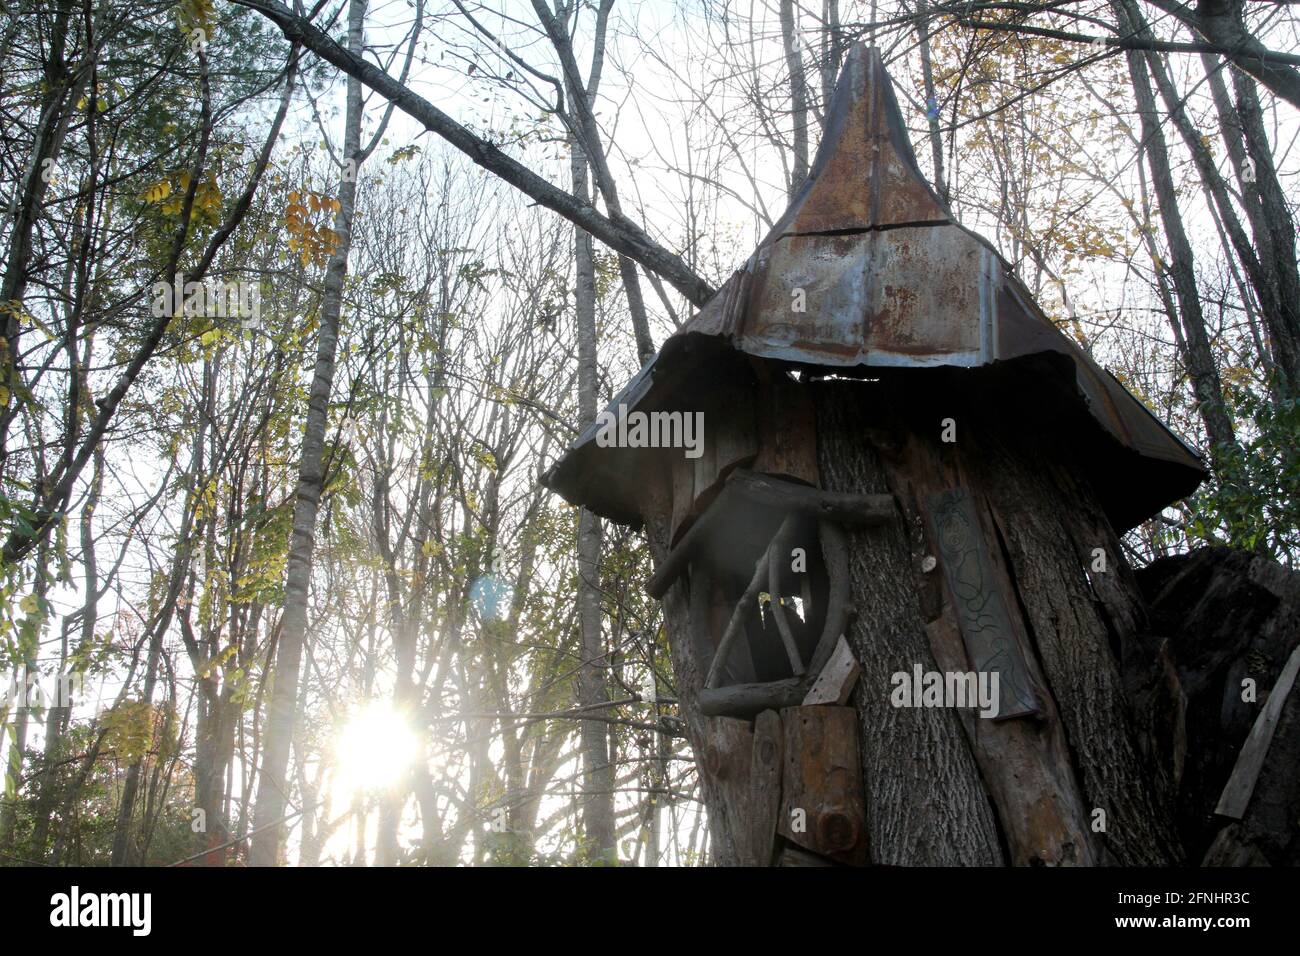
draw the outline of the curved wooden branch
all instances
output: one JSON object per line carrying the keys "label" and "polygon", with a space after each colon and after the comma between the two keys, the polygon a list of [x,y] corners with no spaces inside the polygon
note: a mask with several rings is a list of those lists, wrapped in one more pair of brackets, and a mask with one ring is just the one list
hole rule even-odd
{"label": "curved wooden branch", "polygon": [[843,532],[833,521],[821,521],[818,526],[823,556],[829,579],[828,600],[823,630],[808,666],[809,674],[816,675],[823,669],[833,652],[836,641],[845,630],[852,611],[847,542]]}
{"label": "curved wooden branch", "polygon": [[758,595],[767,582],[769,565],[768,554],[773,548],[773,544],[789,534],[793,526],[794,516],[789,516],[783,522],[768,547],[760,556],[756,563],[754,573],[749,584],[737,604],[720,641],[709,670],[705,683],[705,688],[716,688],[731,648],[743,627],[744,621]]}
{"label": "curved wooden branch", "polygon": [[791,536],[778,533],[768,550],[768,583],[770,598],[769,606],[776,624],[793,673],[797,677],[802,677],[805,673],[805,668],[785,613],[780,591],[780,563],[783,559]]}
{"label": "curved wooden branch", "polygon": [[859,526],[882,523],[896,518],[898,514],[896,500],[890,494],[862,494],[826,491],[783,479],[738,468],[732,472],[719,495],[690,528],[647,583],[646,590],[654,598],[661,599],[673,582],[684,570],[694,552],[711,534],[717,517],[731,506],[738,495],[755,504],[781,511],[809,515],[819,520]]}

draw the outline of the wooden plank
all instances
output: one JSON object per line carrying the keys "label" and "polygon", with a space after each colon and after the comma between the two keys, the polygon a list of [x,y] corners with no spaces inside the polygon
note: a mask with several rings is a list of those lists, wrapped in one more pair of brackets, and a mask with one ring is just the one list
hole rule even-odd
{"label": "wooden plank", "polygon": [[795,479],[816,487],[821,483],[816,455],[816,423],[815,412],[807,388],[792,380],[784,371],[776,370],[767,374],[758,391],[758,454],[752,466],[753,471]]}
{"label": "wooden plank", "polygon": [[816,855],[786,844],[782,849],[777,865],[782,868],[795,867],[832,867],[836,865],[830,861]]}
{"label": "wooden plank", "polygon": [[755,392],[752,386],[743,384],[730,386],[716,390],[706,400],[702,455],[694,461],[696,506],[697,511],[707,505],[707,496],[714,492],[737,465],[752,463],[759,451],[755,427]]}
{"label": "wooden plank", "polygon": [[[1011,622],[1043,714],[1041,720],[988,721],[969,708],[956,711],[996,812],[1011,866],[1098,865],[1100,848],[1089,828],[1090,819],[1077,782],[1053,697],[1045,686],[1020,616],[1014,614]],[[967,648],[935,556],[941,551],[922,503],[948,488],[967,486],[977,496],[982,486],[964,470],[960,449],[943,449],[933,438],[912,432],[893,442],[893,452],[883,457],[890,474],[890,483],[907,513],[906,525],[918,531],[911,536],[912,568],[928,644],[940,672],[965,672],[971,669]],[[991,571],[1009,607],[1019,609],[1009,574],[1000,561],[1000,548],[990,547]],[[984,534],[990,542],[998,539],[987,513],[981,510]]]}
{"label": "wooden plank", "polygon": [[742,861],[749,866],[766,867],[771,865],[775,848],[777,827],[781,801],[781,785],[784,741],[780,717],[776,710],[765,710],[755,719],[748,805],[748,839],[742,851]]}
{"label": "wooden plank", "polygon": [[1007,604],[995,579],[987,544],[970,493],[964,488],[954,488],[928,496],[927,504],[950,596],[973,669],[978,673],[995,672],[999,673],[999,720],[1041,713],[1013,626]]}
{"label": "wooden plank", "polygon": [[[1088,827],[1090,820],[1074,782],[1066,746],[1051,698],[1043,698],[1047,713],[1042,721],[997,721],[982,719],[974,709],[957,710],[982,773],[1006,840],[1009,859],[1012,866],[1091,866],[1099,863]],[[926,633],[938,667],[944,671],[962,671],[968,667],[963,640],[951,607],[945,604],[939,617],[926,624]]]}
{"label": "wooden plank", "polygon": [[719,717],[703,719],[705,745],[697,755],[697,770],[708,777],[721,797],[726,818],[726,831],[732,835],[738,859],[743,857],[750,816],[749,809],[750,777],[754,735],[750,721]]}
{"label": "wooden plank", "polygon": [[847,704],[860,673],[860,668],[845,638],[840,636],[830,659],[817,677],[802,703],[804,707],[825,704],[841,706]]}
{"label": "wooden plank", "polygon": [[867,822],[857,739],[857,712],[854,708],[823,706],[783,708],[780,715],[784,739],[781,811],[778,822],[779,834],[801,847],[828,858],[855,865],[865,865],[868,860]]}
{"label": "wooden plank", "polygon": [[1300,669],[1300,645],[1296,645],[1269,695],[1267,702],[1253,725],[1216,807],[1216,814],[1240,820],[1244,817],[1275,732],[1277,724]]}
{"label": "wooden plank", "polygon": [[675,546],[686,532],[692,529],[697,516],[695,509],[695,473],[694,462],[683,455],[673,454],[668,457],[671,463],[672,513],[671,540]]}

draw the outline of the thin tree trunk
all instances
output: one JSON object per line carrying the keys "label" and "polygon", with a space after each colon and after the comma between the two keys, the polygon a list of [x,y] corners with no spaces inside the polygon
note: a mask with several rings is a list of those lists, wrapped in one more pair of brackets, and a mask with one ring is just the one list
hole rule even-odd
{"label": "thin tree trunk", "polygon": [[1294,220],[1278,177],[1257,93],[1250,79],[1233,71],[1236,105],[1230,98],[1216,58],[1208,54],[1202,56],[1229,156],[1235,172],[1242,204],[1250,225],[1264,284],[1278,304],[1274,315],[1262,309],[1269,335],[1273,360],[1280,374],[1273,391],[1280,401],[1300,391],[1300,270],[1296,257],[1296,233]]}
{"label": "thin tree trunk", "polygon": [[[1276,283],[1265,272],[1238,217],[1225,184],[1205,143],[1185,110],[1184,101],[1175,88],[1162,54],[1150,52],[1146,54],[1147,64],[1173,124],[1178,130],[1195,163],[1208,199],[1217,211],[1235,254],[1244,266],[1267,324],[1271,327],[1286,320],[1282,317],[1284,305],[1278,300]],[[1142,35],[1151,35],[1147,25],[1140,20],[1137,8],[1130,0],[1125,0],[1125,5],[1133,21],[1142,25]],[[1300,307],[1297,302],[1292,308]]]}
{"label": "thin tree trunk", "polygon": [[[598,190],[603,195],[612,220],[616,223],[630,222],[623,214],[615,179],[609,169],[599,127],[594,118],[593,105],[602,75],[608,18],[614,0],[601,0],[594,29],[592,65],[584,84],[573,51],[572,41],[565,28],[574,9],[561,4],[557,7],[558,16],[554,15],[543,0],[533,0],[533,6],[561,61],[567,94],[573,107],[570,124],[572,134],[580,140]],[[619,255],[620,273],[628,303],[639,359],[644,365],[655,353],[635,260],[620,250]]]}
{"label": "thin tree trunk", "polygon": [[[280,863],[288,785],[287,768],[295,721],[299,674],[306,631],[307,609],[317,517],[323,488],[324,450],[329,400],[333,384],[344,285],[350,249],[360,151],[362,97],[360,80],[348,77],[343,159],[345,164],[338,192],[339,207],[333,228],[338,238],[327,269],[320,313],[320,329],[299,466],[295,506],[286,574],[285,606],[275,660],[274,683],[267,719],[261,774],[253,816],[253,834],[249,864],[268,867]],[[356,57],[361,55],[366,0],[350,0],[347,47]]]}
{"label": "thin tree trunk", "polygon": [[[1178,316],[1170,318],[1181,323],[1187,346],[1184,359],[1208,438],[1210,456],[1217,474],[1224,475],[1227,458],[1237,449],[1235,430],[1223,400],[1222,388],[1208,334],[1196,282],[1194,256],[1184,227],[1166,145],[1155,102],[1144,54],[1139,51],[1128,51],[1126,56],[1141,123],[1144,146],[1171,259],[1165,266],[1170,276],[1178,302]],[[1124,33],[1136,29],[1122,0],[1112,0],[1112,7]]]}
{"label": "thin tree trunk", "polygon": [[[79,522],[83,572],[83,601],[81,612],[79,648],[91,648],[98,617],[99,580],[93,520],[102,493],[105,461],[102,446],[95,451],[92,477],[86,501],[81,510]],[[42,778],[41,791],[35,815],[33,845],[42,851],[48,839],[56,797],[55,774],[56,762],[62,758],[62,738],[71,715],[71,707],[65,710],[52,709],[47,724],[44,751],[45,768]],[[61,651],[60,674],[64,673],[67,659],[66,637]],[[85,365],[89,366],[90,350],[88,345]]]}
{"label": "thin tree trunk", "polygon": [[842,63],[845,44],[843,35],[839,9],[839,0],[823,0],[823,60],[821,64],[822,109],[821,113],[823,126]]}
{"label": "thin tree trunk", "polygon": [[13,208],[14,220],[9,232],[10,241],[0,288],[0,382],[11,396],[0,409],[0,464],[7,458],[7,435],[9,426],[21,406],[17,396],[21,304],[31,267],[32,239],[50,179],[46,169],[54,158],[65,134],[71,111],[67,108],[75,87],[80,88],[84,80],[79,71],[69,71],[64,60],[71,17],[76,5],[69,0],[61,0],[50,24],[49,42],[39,120],[35,129],[31,153],[16,189]]}
{"label": "thin tree trunk", "polygon": [[931,59],[930,30],[930,21],[925,0],[917,0],[916,6],[917,18],[916,30],[918,35],[928,126],[928,135],[931,147],[934,167],[934,183],[936,191],[946,204],[949,199],[949,192],[944,169],[943,148],[939,124],[939,119]]}
{"label": "thin tree trunk", "polygon": [[[578,513],[578,595],[580,638],[579,704],[585,707],[595,707],[607,700],[600,580],[602,537],[599,517],[585,508]],[[612,860],[616,852],[614,840],[613,771],[609,756],[607,727],[601,720],[582,721],[581,734],[584,771],[582,806],[583,830],[591,858]],[[575,226],[576,320],[579,369],[579,417],[583,427],[594,421],[597,413],[598,361],[595,313],[595,277],[591,235]],[[575,197],[587,200],[587,162],[580,144],[571,139],[571,169]]]}
{"label": "thin tree trunk", "polygon": [[144,760],[151,749],[155,731],[152,707],[152,699],[156,684],[162,644],[162,628],[152,629],[150,633],[142,700],[150,709],[148,715],[149,729],[144,752],[134,757],[127,771],[117,818],[110,862],[111,866],[122,866],[130,864],[130,845],[131,827],[137,792],[139,788]]}
{"label": "thin tree trunk", "polygon": [[809,167],[809,152],[808,119],[809,112],[807,80],[804,72],[803,45],[800,36],[797,32],[793,0],[780,0],[779,13],[786,64],[789,75],[791,102],[792,146],[793,156],[788,193],[791,198],[795,196],[807,178]]}

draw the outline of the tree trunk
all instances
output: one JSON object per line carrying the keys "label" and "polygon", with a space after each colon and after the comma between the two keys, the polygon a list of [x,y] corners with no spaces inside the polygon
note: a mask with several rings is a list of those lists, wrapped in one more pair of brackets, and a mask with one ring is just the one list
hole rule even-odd
{"label": "tree trunk", "polygon": [[[584,707],[598,707],[607,700],[600,581],[601,538],[600,518],[584,507],[578,517],[578,562],[577,589],[580,635],[579,704]],[[594,860],[616,860],[614,829],[613,770],[609,755],[608,727],[603,720],[585,720],[580,724],[584,770],[582,804],[583,829],[589,855]],[[595,311],[595,278],[591,235],[575,227],[576,319],[579,371],[579,417],[583,427],[594,420],[597,413],[598,362]],[[571,171],[575,196],[584,201],[588,198],[586,158],[579,143],[571,139]]]}
{"label": "tree trunk", "polygon": [[949,199],[949,190],[944,170],[943,147],[939,124],[939,115],[931,62],[930,21],[925,0],[917,0],[916,10],[917,16],[916,28],[919,40],[919,49],[928,125],[928,137],[930,142],[934,169],[934,184],[936,192],[946,204]]}
{"label": "tree trunk", "polygon": [[796,25],[793,0],[780,0],[779,9],[782,36],[791,92],[791,114],[793,159],[788,194],[791,199],[797,194],[807,177],[809,169],[809,150],[808,121],[809,109],[807,80],[804,72],[803,53],[804,47]]}
{"label": "tree trunk", "polygon": [[[1129,50],[1126,56],[1140,118],[1146,155],[1169,248],[1170,262],[1164,265],[1171,277],[1178,303],[1178,316],[1170,316],[1170,322],[1180,322],[1186,343],[1185,364],[1207,433],[1210,457],[1218,474],[1223,475],[1226,459],[1238,448],[1233,424],[1223,401],[1222,388],[1207,330],[1196,282],[1194,256],[1184,227],[1164,136],[1157,111],[1144,53]],[[1113,0],[1112,7],[1124,33],[1136,29],[1123,0]]]}
{"label": "tree trunk", "polygon": [[[249,859],[251,865],[270,866],[280,863],[284,812],[288,794],[287,766],[294,728],[300,666],[304,642],[316,523],[324,479],[324,446],[340,322],[355,203],[363,106],[360,81],[351,76],[348,81],[343,157],[344,167],[339,187],[339,207],[334,224],[338,239],[327,269],[321,306],[319,336],[302,447],[286,576],[285,606],[275,660],[274,683],[267,719],[261,774],[253,816],[253,835]],[[348,23],[348,50],[360,57],[366,0],[351,0]]]}
{"label": "tree trunk", "polygon": [[[1167,865],[1182,860],[1166,777],[1138,748],[1118,666],[1118,655],[1146,625],[1143,606],[1120,546],[1092,490],[1077,475],[1073,448],[1049,438],[1048,422],[1008,425],[1025,381],[983,375],[967,387],[961,375],[941,371],[871,382],[813,382],[821,486],[828,491],[893,494],[898,507],[897,521],[847,530],[853,616],[845,636],[862,670],[853,694],[871,863],[895,865]],[[899,706],[890,698],[895,676],[915,671],[964,672],[975,670],[954,584],[925,558],[944,554],[947,533],[936,522],[936,498],[958,491],[970,502],[971,530],[984,550],[980,595],[998,598],[1006,613],[1005,634],[1020,657],[1036,711],[993,721],[956,708]],[[684,575],[665,593],[664,612],[686,731],[697,754],[717,741],[718,725],[700,714],[697,699],[707,661],[697,660],[690,634],[690,582]],[[700,769],[717,863],[737,864],[749,820],[729,808],[712,770]],[[652,502],[645,504],[647,535],[657,565],[665,559],[669,517]],[[950,444],[939,440],[942,418],[954,417],[958,440]]]}
{"label": "tree trunk", "polygon": [[[1239,133],[1247,155],[1239,158],[1230,153],[1238,165],[1238,180],[1262,266],[1271,282],[1276,283],[1276,294],[1280,307],[1273,321],[1268,323],[1274,362],[1283,376],[1276,393],[1283,398],[1294,396],[1300,389],[1300,270],[1296,256],[1296,234],[1294,218],[1279,179],[1257,92],[1249,78],[1234,72],[1233,81],[1236,97],[1236,108],[1228,125]],[[1215,91],[1214,97],[1223,122],[1226,97]],[[1253,175],[1245,175],[1247,168]]]}

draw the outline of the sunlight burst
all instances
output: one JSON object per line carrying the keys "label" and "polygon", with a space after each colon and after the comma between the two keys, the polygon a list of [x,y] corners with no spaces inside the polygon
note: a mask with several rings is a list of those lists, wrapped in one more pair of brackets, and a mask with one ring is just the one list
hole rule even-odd
{"label": "sunlight burst", "polygon": [[418,738],[401,713],[394,708],[391,702],[377,700],[369,702],[354,712],[339,734],[334,747],[337,761],[338,785],[349,793],[387,788],[397,783],[413,762],[418,752]]}

